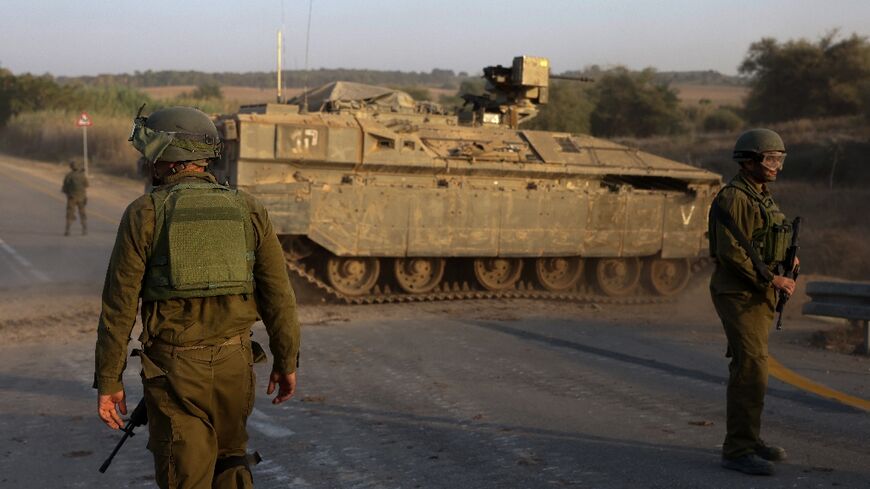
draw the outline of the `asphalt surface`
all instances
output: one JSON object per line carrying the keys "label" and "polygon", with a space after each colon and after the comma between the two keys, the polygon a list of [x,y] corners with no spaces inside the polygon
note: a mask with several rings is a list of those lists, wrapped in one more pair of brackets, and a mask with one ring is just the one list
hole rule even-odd
{"label": "asphalt surface", "polygon": [[[259,389],[254,415],[249,419],[250,447],[265,458],[253,471],[258,488],[765,488],[870,487],[869,413],[771,379],[762,432],[767,441],[786,447],[790,456],[773,477],[751,477],[719,468],[719,454],[724,428],[724,385],[727,373],[723,337],[701,289],[677,304],[628,309],[520,301],[371,306],[302,305],[303,352],[297,397],[277,407],[265,395],[266,366],[257,366]],[[92,382],[95,308],[118,217],[137,192],[139,184],[103,177],[95,179],[88,210],[93,211],[89,236],[62,237],[64,209],[59,191],[62,168],[39,165],[26,168],[0,156],[0,449],[0,487],[31,488],[80,487],[154,487],[151,458],[145,447],[147,428],[129,441],[105,475],[96,471],[120,437],[97,420]],[[817,325],[796,319],[784,334],[773,336],[771,352],[781,363],[819,383],[865,399],[870,398],[870,360],[808,348],[801,339]],[[132,359],[125,378],[131,410],[141,396],[137,360]],[[70,318],[72,326],[48,324],[51,317]],[[44,334],[21,335],[14,328],[44,329]],[[255,326],[255,337],[266,342],[263,325]],[[78,307],[82,312],[74,317],[63,314]]]}

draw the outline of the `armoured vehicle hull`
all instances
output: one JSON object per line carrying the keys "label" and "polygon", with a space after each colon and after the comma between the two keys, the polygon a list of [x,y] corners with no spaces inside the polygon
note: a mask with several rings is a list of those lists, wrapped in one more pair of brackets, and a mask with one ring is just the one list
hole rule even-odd
{"label": "armoured vehicle hull", "polygon": [[[445,115],[413,104],[391,90],[362,100],[327,98],[318,112],[307,112],[293,104],[267,104],[216,120],[225,140],[224,157],[212,168],[219,178],[256,195],[266,206],[287,253],[290,268],[329,293],[345,299],[389,297],[410,298],[493,297],[522,291],[533,296],[587,294],[590,284],[601,294],[620,297],[646,293],[666,296],[680,292],[706,252],[706,212],[722,181],[717,174],[585,135],[524,130],[503,122],[511,113],[496,114],[496,123],[487,124],[485,111],[469,126],[461,122],[476,117]],[[337,84],[330,93],[354,91]]]}

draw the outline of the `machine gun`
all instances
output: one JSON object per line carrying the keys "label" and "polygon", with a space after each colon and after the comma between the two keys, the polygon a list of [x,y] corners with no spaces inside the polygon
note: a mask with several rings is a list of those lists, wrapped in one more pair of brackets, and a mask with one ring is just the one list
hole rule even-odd
{"label": "machine gun", "polygon": [[473,124],[488,124],[505,125],[516,130],[520,123],[534,118],[538,112],[538,106],[547,104],[549,96],[549,80],[553,79],[589,82],[595,81],[585,77],[574,77],[550,74],[549,59],[541,57],[519,56],[514,58],[510,68],[499,65],[485,67],[483,76],[487,82],[486,93],[482,95],[462,94],[465,103],[472,106],[471,112],[460,112],[460,122]]}
{"label": "machine gun", "polygon": [[[797,280],[799,273],[799,265],[796,265],[797,257],[799,249],[799,234],[801,221],[801,217],[796,217],[792,224],[792,234],[791,243],[786,252],[786,257],[782,265],[784,269],[782,275],[795,281]],[[780,290],[776,307],[777,319],[776,330],[782,330],[782,316],[784,308],[790,297],[786,292]]]}
{"label": "machine gun", "polygon": [[139,402],[133,411],[129,419],[123,428],[124,434],[108,458],[104,462],[99,469],[99,473],[105,473],[115,456],[128,438],[135,435],[134,431],[137,427],[142,426],[147,424],[147,410],[144,398],[139,401]]}

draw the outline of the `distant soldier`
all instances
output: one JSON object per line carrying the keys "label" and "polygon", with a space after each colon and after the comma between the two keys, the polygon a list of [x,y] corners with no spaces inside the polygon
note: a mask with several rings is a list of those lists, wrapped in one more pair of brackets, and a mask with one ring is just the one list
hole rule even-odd
{"label": "distant soldier", "polygon": [[776,266],[783,261],[790,241],[790,229],[765,184],[775,181],[786,155],[783,141],[776,132],[765,129],[753,129],[742,134],[734,146],[733,157],[740,166],[740,171],[716,197],[710,211],[709,230],[711,254],[717,262],[710,285],[713,304],[723,324],[727,338],[730,360],[727,393],[727,431],[722,453],[722,467],[750,474],[771,475],[774,470],[772,462],[786,459],[786,450],[765,443],[760,437],[761,420],[768,377],[768,333],[774,317],[777,291],[793,294],[795,284],[792,279],[775,274]]}
{"label": "distant soldier", "polygon": [[143,322],[141,361],[149,434],[148,448],[153,452],[157,485],[163,489],[248,488],[253,485],[247,446],[246,422],[253,409],[255,394],[253,363],[266,356],[250,338],[250,329],[261,317],[267,330],[274,359],[266,393],[278,392],[272,403],[282,403],[294,395],[300,335],[294,294],[289,281],[284,255],[265,208],[253,196],[218,184],[205,167],[220,155],[221,143],[216,127],[206,114],[190,107],[171,107],[134,119],[133,145],[152,165],[155,189],[130,203],[121,219],[105,282],[97,336],[95,386],[98,390],[98,415],[111,429],[123,426],[120,415],[127,412],[123,377],[130,334],[139,308]]}
{"label": "distant soldier", "polygon": [[65,236],[70,236],[70,231],[71,223],[76,220],[76,209],[78,209],[82,235],[87,235],[87,219],[85,208],[87,201],[87,194],[86,189],[90,185],[84,171],[83,165],[75,161],[69,161],[70,171],[66,175],[63,182],[62,191],[67,197]]}

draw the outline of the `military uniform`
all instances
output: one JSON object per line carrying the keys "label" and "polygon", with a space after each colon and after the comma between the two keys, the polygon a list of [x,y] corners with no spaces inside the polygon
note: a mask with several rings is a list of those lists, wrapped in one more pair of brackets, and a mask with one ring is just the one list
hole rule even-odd
{"label": "military uniform", "polygon": [[87,201],[86,189],[90,185],[83,169],[74,164],[71,164],[71,171],[66,174],[63,182],[62,191],[67,197],[65,233],[68,236],[70,232],[71,223],[76,220],[76,211],[77,209],[80,221],[83,235],[87,234],[87,219],[85,208]]}
{"label": "military uniform", "polygon": [[723,448],[723,458],[732,459],[755,452],[764,445],[760,437],[761,417],[768,377],[768,333],[774,317],[776,295],[771,280],[780,250],[786,237],[780,237],[775,244],[770,237],[784,220],[765,185],[754,183],[741,171],[715,198],[714,207],[730,216],[736,226],[758,251],[767,268],[767,274],[759,273],[747,252],[731,231],[711,213],[710,231],[711,251],[716,260],[716,266],[710,284],[712,299],[717,313],[722,321],[728,342],[728,354],[731,358],[727,391],[727,433]]}
{"label": "military uniform", "polygon": [[[255,347],[250,340],[250,327],[261,317],[269,334],[269,347],[273,355],[273,375],[291,375],[297,368],[300,337],[294,294],[289,282],[283,251],[264,207],[253,196],[218,185],[211,174],[181,166],[181,171],[161,178],[162,185],[131,203],[122,217],[106,276],[96,348],[95,383],[101,398],[123,391],[122,375],[125,368],[128,342],[141,296],[142,333],[141,372],[148,415],[149,437],[148,448],[154,454],[156,479],[160,488],[253,488],[250,468],[246,465],[246,421],[253,408],[255,379],[253,369]],[[155,160],[175,143],[169,161],[192,154],[187,160],[218,153],[220,143],[213,138],[205,142],[196,134],[162,131],[159,126],[140,143]],[[156,120],[189,116],[193,109],[175,108],[151,115]],[[206,116],[196,111],[192,118],[203,117],[211,134],[217,132]],[[163,125],[175,131],[175,121]],[[174,140],[180,133],[189,139]]]}

